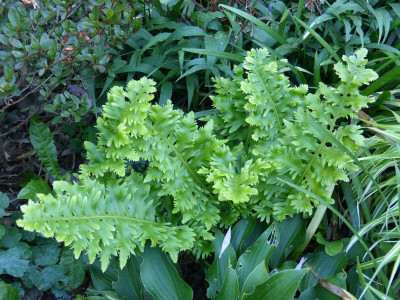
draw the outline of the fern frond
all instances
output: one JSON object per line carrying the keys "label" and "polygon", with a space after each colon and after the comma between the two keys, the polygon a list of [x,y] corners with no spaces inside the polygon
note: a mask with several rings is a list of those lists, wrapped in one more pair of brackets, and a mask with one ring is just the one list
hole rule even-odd
{"label": "fern frond", "polygon": [[35,117],[30,120],[29,137],[32,144],[41,161],[49,173],[57,179],[61,179],[63,176],[61,175],[57,160],[57,152],[51,132],[48,126],[39,120]]}
{"label": "fern frond", "polygon": [[82,251],[86,250],[91,264],[98,254],[102,263],[102,270],[106,269],[111,255],[119,255],[121,268],[125,265],[129,255],[143,250],[148,239],[153,245],[158,244],[176,260],[178,253],[183,250],[192,248],[195,244],[193,239],[196,235],[192,229],[185,225],[175,226],[167,222],[160,222],[156,217],[156,206],[153,202],[153,197],[150,185],[144,183],[140,175],[133,172],[130,176],[103,184],[89,178],[82,179],[79,185],[60,181],[54,183],[54,190],[58,196],[38,194],[40,201],[36,203],[32,201],[21,207],[24,217],[18,224],[28,230],[41,232],[44,236],[49,237],[55,236],[57,240],[71,246],[76,257],[79,257]]}
{"label": "fern frond", "polygon": [[[209,254],[212,249],[209,242],[213,239],[212,230],[217,226],[230,226],[241,217],[255,214],[262,220],[281,220],[296,213],[310,214],[319,203],[308,195],[282,182],[291,182],[332,203],[329,187],[333,186],[340,180],[348,180],[348,174],[358,169],[351,158],[338,146],[343,146],[353,152],[365,142],[360,127],[354,124],[345,124],[342,120],[349,118],[360,108],[367,106],[371,99],[360,94],[359,87],[375,79],[377,74],[365,68],[365,50],[357,51],[354,56],[344,58],[345,64],[336,64],[335,69],[342,81],[334,88],[321,83],[316,93],[308,93],[307,86],[292,87],[287,77],[279,72],[277,60],[270,57],[267,49],[251,50],[242,67],[235,67],[235,76],[231,79],[215,79],[217,95],[212,98],[220,114],[213,117],[200,129],[193,114],[174,109],[170,100],[163,106],[150,104],[154,97],[155,83],[147,78],[131,81],[126,88],[116,87],[111,89],[101,117],[97,118],[98,143],[85,142],[88,164],[81,165],[78,184],[59,181],[54,183],[55,194],[39,195],[39,202],[32,201],[21,207],[24,217],[18,224],[28,230],[35,230],[47,236],[54,236],[72,247],[76,256],[85,250],[92,262],[98,255],[105,270],[111,255],[119,255],[122,268],[129,255],[142,250],[146,242],[159,246],[175,260],[180,250],[191,249],[199,256]],[[137,160],[149,162],[146,169],[140,176],[129,167]]]}

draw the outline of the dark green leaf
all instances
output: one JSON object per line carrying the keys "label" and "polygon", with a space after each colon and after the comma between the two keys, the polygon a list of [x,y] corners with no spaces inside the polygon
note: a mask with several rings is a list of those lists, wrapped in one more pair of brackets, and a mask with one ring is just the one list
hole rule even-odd
{"label": "dark green leaf", "polygon": [[21,20],[19,14],[15,8],[13,7],[11,7],[8,11],[8,17],[9,21],[14,28],[16,28],[21,24]]}
{"label": "dark green leaf", "polygon": [[228,300],[237,299],[239,295],[239,287],[238,278],[236,272],[229,266],[221,289],[216,297],[212,299],[219,300]]}
{"label": "dark green leaf", "polygon": [[70,248],[65,247],[62,251],[60,258],[60,265],[63,266],[66,278],[66,280],[63,284],[63,289],[67,291],[72,291],[76,289],[84,283],[86,272],[86,264],[82,256],[79,257],[79,259],[75,259],[73,252]]}
{"label": "dark green leaf", "polygon": [[341,60],[340,58],[328,43],[317,33],[309,26],[305,23],[299,19],[295,17],[293,17],[296,21],[308,31],[304,34],[307,35],[309,31],[309,33],[314,36],[314,37],[330,54],[335,58],[337,62],[340,62]]}
{"label": "dark green leaf", "polygon": [[194,53],[196,54],[200,54],[218,57],[221,58],[227,59],[238,62],[240,63],[244,61],[244,56],[239,55],[231,53],[229,53],[221,51],[214,50],[200,49],[187,48],[183,48],[182,50],[188,52]]}
{"label": "dark green leaf", "polygon": [[140,267],[141,277],[144,286],[149,293],[157,300],[186,300],[184,299],[191,300],[193,297],[193,292],[190,287],[182,279],[175,268],[164,253],[158,248],[146,247],[143,256],[143,262]]}
{"label": "dark green leaf", "polygon": [[211,298],[215,298],[220,290],[221,290],[224,282],[227,275],[228,269],[236,266],[236,260],[237,262],[236,254],[231,244],[230,243],[228,247],[222,254],[221,258],[219,258],[222,248],[222,244],[224,239],[224,235],[219,231],[217,231],[213,244],[215,255],[214,261],[208,271],[206,275],[206,279],[208,282],[209,286],[207,290],[207,296]]}
{"label": "dark green leaf", "polygon": [[343,240],[328,242],[325,240],[320,232],[318,232],[316,236],[317,238],[317,242],[325,246],[325,251],[328,255],[333,256],[337,255],[343,248]]}
{"label": "dark green leaf", "polygon": [[40,159],[50,174],[54,176],[57,179],[61,179],[62,177],[57,161],[57,151],[55,147],[54,142],[52,135],[48,126],[35,117],[30,120],[29,134],[30,140]]}
{"label": "dark green leaf", "polygon": [[52,265],[54,266],[49,266],[44,268],[40,273],[40,284],[38,287],[39,290],[46,290],[50,288],[60,281],[64,281],[68,278],[64,275],[64,267],[60,265]]}
{"label": "dark green leaf", "polygon": [[245,250],[243,254],[239,258],[235,270],[238,276],[239,280],[239,287],[241,291],[245,282],[250,274],[261,262],[268,261],[269,257],[277,247],[278,241],[275,230],[275,224],[273,223],[257,240],[254,244]]}
{"label": "dark green leaf", "polygon": [[[332,300],[339,300],[343,298],[337,296],[329,291],[319,284],[315,286],[308,289],[301,293],[299,300],[317,299]],[[346,276],[343,272],[336,274],[336,276],[326,279],[328,282],[334,285],[338,286],[342,288],[346,288]]]}
{"label": "dark green leaf", "polygon": [[19,299],[18,294],[18,290],[12,286],[3,282],[0,282],[0,299],[9,300],[17,300]]}
{"label": "dark green leaf", "polygon": [[35,200],[36,198],[37,200],[36,195],[40,193],[43,194],[47,194],[51,193],[52,190],[48,184],[45,180],[41,179],[35,180],[36,179],[29,181],[27,185],[22,189],[20,191],[17,195],[18,199],[30,199]]}
{"label": "dark green leaf", "polygon": [[134,256],[129,258],[127,264],[122,270],[118,269],[118,280],[112,283],[112,286],[119,296],[127,298],[131,300],[139,300],[143,299],[143,287],[140,276],[140,262],[138,257]]}
{"label": "dark green leaf", "polygon": [[280,238],[279,242],[278,247],[270,257],[269,264],[272,268],[276,268],[285,261],[290,254],[296,247],[304,242],[305,238],[306,230],[305,226],[306,222],[301,215],[297,215],[292,218],[285,219],[284,221],[279,224],[279,234]]}
{"label": "dark green leaf", "polygon": [[61,249],[58,242],[52,242],[52,243],[40,246],[36,246],[32,247],[32,254],[33,262],[38,266],[44,266],[53,265],[57,263],[58,262]]}
{"label": "dark green leaf", "polygon": [[12,248],[5,251],[0,250],[0,274],[6,274],[10,275],[14,277],[22,277],[27,270],[29,264],[29,260],[22,258],[23,254],[21,251],[16,251],[16,248]]}
{"label": "dark green leaf", "polygon": [[3,248],[10,248],[14,247],[18,245],[21,239],[22,235],[20,231],[15,227],[13,227],[8,230],[6,230],[6,234],[0,241],[0,247]]}
{"label": "dark green leaf", "polygon": [[[344,268],[345,268],[347,264],[347,260],[346,255],[342,252],[334,256],[330,256],[323,251],[321,251],[315,254],[307,261],[307,265],[313,269],[318,276],[324,279],[335,275],[340,272]],[[300,290],[303,291],[318,284],[317,279],[310,273],[305,276],[305,277],[300,286]]]}
{"label": "dark green leaf", "polygon": [[159,101],[159,105],[162,106],[166,104],[167,100],[170,100],[172,95],[172,86],[171,82],[167,81],[162,84],[161,89]]}
{"label": "dark green leaf", "polygon": [[247,293],[248,294],[252,293],[255,287],[255,286],[259,285],[263,283],[270,277],[268,273],[268,270],[264,261],[261,261],[259,265],[255,267],[247,277],[244,283],[241,292],[242,296],[243,295]]}
{"label": "dark green leaf", "polygon": [[48,35],[45,33],[43,33],[40,39],[40,48],[44,50],[47,50],[49,48],[50,44],[52,41],[53,40],[49,39]]}
{"label": "dark green leaf", "polygon": [[17,48],[23,48],[23,44],[18,40],[13,38],[10,38],[9,40],[12,46],[16,47]]}
{"label": "dark green leaf", "polygon": [[301,280],[309,271],[309,269],[302,269],[298,270],[286,270],[278,273],[269,278],[267,281],[260,285],[256,286],[256,287],[253,293],[244,295],[242,299],[244,300],[267,299],[292,300],[299,284]]}

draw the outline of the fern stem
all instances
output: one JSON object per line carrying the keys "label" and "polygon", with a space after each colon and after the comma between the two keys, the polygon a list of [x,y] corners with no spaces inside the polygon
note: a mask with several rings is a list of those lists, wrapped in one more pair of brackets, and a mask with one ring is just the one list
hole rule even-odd
{"label": "fern stem", "polygon": [[[320,204],[317,209],[310,223],[307,228],[306,233],[306,238],[304,242],[304,243],[297,247],[293,253],[292,254],[290,259],[292,259],[297,260],[300,255],[306,248],[307,247],[318,228],[324,216],[327,209],[327,206]],[[330,196],[332,194],[334,187],[334,185],[330,185],[327,189],[328,190]]]}
{"label": "fern stem", "polygon": [[265,93],[265,95],[267,99],[271,104],[273,106],[274,112],[276,116],[277,120],[277,124],[280,132],[282,129],[282,122],[279,116],[276,105],[269,92],[264,81],[263,79],[262,81],[262,77],[258,69],[256,71],[262,85],[263,85],[263,89]]}
{"label": "fern stem", "polygon": [[176,149],[172,143],[159,131],[153,126],[146,126],[149,128],[153,130],[163,139],[179,158],[182,162],[182,163],[186,168],[189,172],[192,177],[199,185],[203,190],[208,192],[211,198],[213,198],[213,193],[204,185],[200,179],[196,174],[190,167],[187,162],[182,156]]}

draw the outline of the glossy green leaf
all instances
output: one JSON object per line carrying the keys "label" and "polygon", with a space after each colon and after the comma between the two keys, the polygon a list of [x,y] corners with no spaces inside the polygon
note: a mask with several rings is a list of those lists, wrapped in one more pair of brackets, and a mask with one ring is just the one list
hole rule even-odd
{"label": "glossy green leaf", "polygon": [[316,236],[317,238],[317,242],[325,246],[325,251],[328,255],[333,256],[337,255],[343,248],[343,240],[328,242],[325,240],[320,232],[318,232]]}
{"label": "glossy green leaf", "polygon": [[9,284],[3,283],[5,282],[0,282],[0,299],[9,300],[17,300],[19,299],[18,294],[18,290]]}
{"label": "glossy green leaf", "polygon": [[231,244],[228,247],[219,258],[221,252],[224,235],[219,231],[217,230],[215,238],[212,243],[213,243],[215,255],[214,262],[208,270],[206,276],[209,286],[207,290],[207,296],[211,298],[215,298],[220,290],[221,290],[229,269],[236,267],[236,260],[237,262],[236,254]]}
{"label": "glossy green leaf", "polygon": [[[322,285],[319,284],[306,290],[302,292],[300,297],[297,299],[300,300],[316,299],[333,300],[338,300],[342,299],[342,298],[334,294],[322,286]],[[341,272],[332,277],[326,279],[327,281],[328,282],[341,288],[345,289],[346,287],[346,274],[345,274]]]}
{"label": "glossy green leaf", "polygon": [[275,224],[273,223],[257,240],[256,242],[244,251],[244,252],[239,258],[235,269],[239,279],[239,287],[241,292],[244,284],[248,277],[258,265],[266,260],[268,261],[269,257],[277,247],[279,241],[276,235],[275,228]]}
{"label": "glossy green leaf", "polygon": [[[313,255],[309,255],[312,257],[307,261],[307,266],[311,267],[318,276],[324,279],[329,277],[334,276],[338,273],[344,268],[346,267],[347,263],[347,259],[346,255],[342,252],[334,256],[329,256],[325,251],[321,251]],[[318,284],[317,279],[310,273],[305,276],[305,277],[300,286],[300,290],[303,291]]]}
{"label": "glossy green leaf", "polygon": [[125,297],[131,300],[142,300],[144,296],[143,295],[143,287],[140,276],[140,262],[138,257],[134,256],[129,258],[127,264],[122,270],[118,269],[118,280],[112,283],[112,287],[117,293],[121,297]]}
{"label": "glossy green leaf", "polygon": [[304,242],[306,235],[306,220],[300,215],[293,216],[295,217],[285,219],[283,222],[279,223],[279,234],[280,240],[277,248],[270,257],[269,264],[272,268],[276,268],[285,261],[290,254],[296,247]]}
{"label": "glossy green leaf", "polygon": [[215,300],[226,300],[237,299],[239,295],[239,289],[238,278],[236,272],[230,267],[228,267],[224,281],[222,287],[217,296],[218,297],[212,298]]}
{"label": "glossy green leaf", "polygon": [[242,219],[236,224],[232,230],[231,244],[237,253],[241,249],[241,245],[243,244],[250,234],[254,228],[256,224],[256,219],[252,218],[248,218],[246,219]]}
{"label": "glossy green leaf", "polygon": [[299,270],[288,270],[282,271],[270,277],[267,281],[260,285],[256,286],[254,291],[250,294],[245,294],[242,298],[242,300],[254,300],[271,299],[288,300],[292,300],[297,290],[299,284],[301,280],[309,271],[309,269],[301,269]]}
{"label": "glossy green leaf", "polygon": [[270,277],[266,265],[265,261],[261,261],[259,265],[255,267],[247,277],[242,287],[241,294],[242,295],[247,294],[251,294],[256,286],[261,284],[265,282]]}
{"label": "glossy green leaf", "polygon": [[180,276],[170,260],[168,259],[167,255],[158,248],[150,247],[146,247],[143,256],[143,262],[140,267],[141,277],[144,287],[155,300],[174,300],[178,299],[183,300],[191,300],[193,297],[193,292],[189,285],[186,284]]}

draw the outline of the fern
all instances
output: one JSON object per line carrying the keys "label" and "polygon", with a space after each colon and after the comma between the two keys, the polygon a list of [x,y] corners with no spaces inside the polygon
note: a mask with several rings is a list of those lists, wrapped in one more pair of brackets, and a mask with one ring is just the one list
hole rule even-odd
{"label": "fern", "polygon": [[[338,121],[353,115],[355,111],[367,105],[372,99],[360,95],[358,88],[377,77],[373,71],[365,69],[365,50],[360,50],[353,56],[344,58],[345,64],[336,64],[335,69],[342,81],[334,88],[321,84],[316,93],[308,93],[307,86],[292,87],[287,77],[279,73],[277,61],[264,49],[250,51],[242,67],[235,67],[235,76],[231,79],[215,79],[216,94],[212,99],[220,113],[208,120],[204,126],[199,128],[192,113],[187,114],[175,109],[169,100],[165,106],[152,105],[155,82],[146,78],[130,82],[126,89],[115,87],[109,92],[102,116],[97,119],[97,144],[86,142],[88,163],[81,166],[78,183],[54,182],[54,194],[38,195],[39,202],[31,201],[21,208],[25,217],[17,223],[28,230],[35,230],[47,236],[53,236],[71,246],[77,257],[85,250],[91,262],[99,255],[103,270],[107,267],[111,255],[119,255],[122,268],[130,255],[142,250],[147,242],[159,245],[176,261],[179,251],[190,249],[198,255],[207,255],[212,249],[209,241],[213,239],[212,233],[217,226],[229,226],[243,216],[255,213],[261,219],[283,219],[296,213],[311,213],[318,202],[282,183],[281,179],[295,183],[332,202],[326,189],[340,180],[347,180],[347,174],[357,169],[350,158],[336,147],[329,137],[333,136],[352,151],[364,143],[360,127],[355,124],[337,126]],[[138,160],[150,162],[143,174],[136,173],[130,166]]]}
{"label": "fern", "polygon": [[29,135],[30,139],[33,146],[41,161],[49,173],[59,180],[63,178],[60,171],[57,160],[57,151],[54,142],[53,137],[48,126],[35,117],[30,120]]}
{"label": "fern", "polygon": [[[307,195],[291,189],[281,183],[280,179],[292,181],[332,203],[327,187],[335,184],[339,180],[348,180],[347,173],[358,169],[351,159],[329,139],[329,132],[352,152],[364,143],[360,127],[354,124],[337,126],[337,120],[350,117],[361,108],[367,106],[373,99],[359,94],[359,87],[377,78],[377,74],[373,71],[365,68],[367,50],[361,49],[352,56],[342,58],[346,64],[339,63],[334,66],[341,81],[336,87],[329,87],[321,83],[316,93],[307,93],[307,86],[291,87],[287,77],[278,73],[276,60],[269,55],[267,50],[250,50],[243,66],[247,77],[242,77],[243,72],[236,71],[236,76],[233,80],[216,79],[219,95],[213,98],[216,108],[222,110],[220,114],[212,118],[215,124],[231,130],[222,130],[220,138],[232,139],[231,132],[239,132],[247,147],[244,152],[248,159],[268,162],[269,167],[265,166],[258,173],[258,180],[246,185],[257,190],[249,200],[258,217],[269,221],[272,215],[275,219],[281,220],[296,213],[312,213],[313,208],[317,203]],[[208,180],[219,186],[223,181],[218,175],[220,170],[211,168],[208,173]],[[237,122],[225,117],[235,114],[234,109],[246,116],[238,127]],[[227,82],[230,90],[225,90],[220,87]],[[230,176],[234,178],[239,172],[231,172]],[[222,103],[233,103],[236,105],[228,105]]]}

